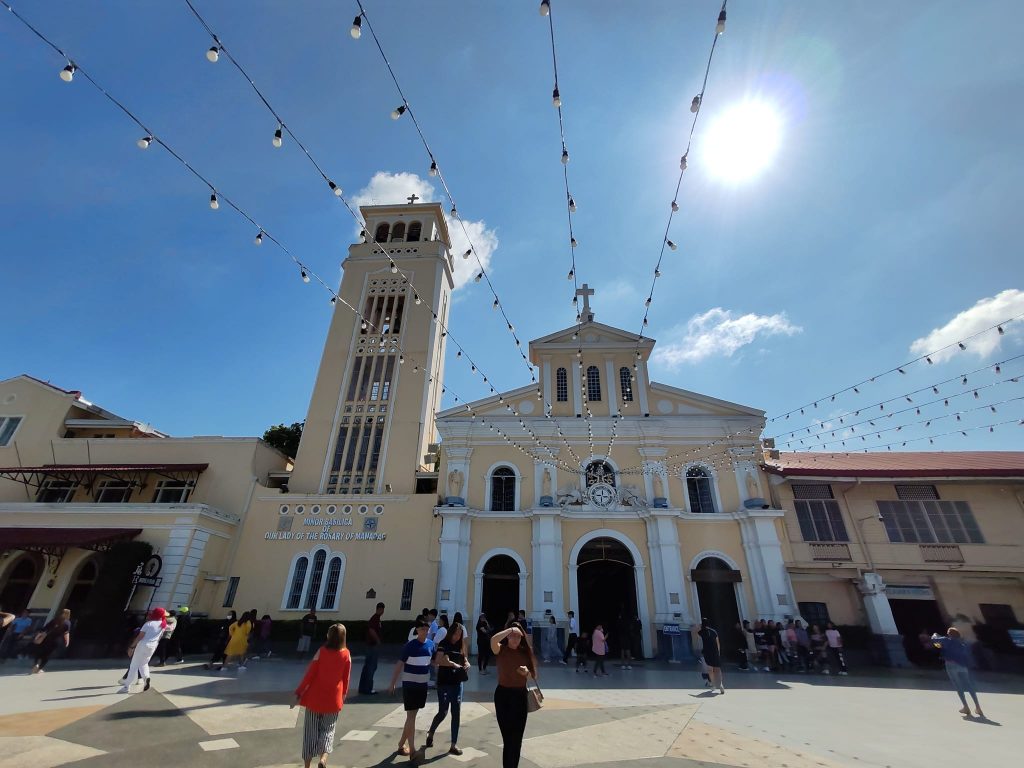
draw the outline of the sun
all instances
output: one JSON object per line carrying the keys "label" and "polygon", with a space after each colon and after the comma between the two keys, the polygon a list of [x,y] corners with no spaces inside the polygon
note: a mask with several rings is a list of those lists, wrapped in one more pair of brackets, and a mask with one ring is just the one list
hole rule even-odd
{"label": "sun", "polygon": [[710,174],[726,183],[742,183],[756,178],[772,164],[781,143],[782,121],[777,110],[770,104],[759,101],[747,101],[728,108],[714,119],[706,133],[703,150],[704,162]]}

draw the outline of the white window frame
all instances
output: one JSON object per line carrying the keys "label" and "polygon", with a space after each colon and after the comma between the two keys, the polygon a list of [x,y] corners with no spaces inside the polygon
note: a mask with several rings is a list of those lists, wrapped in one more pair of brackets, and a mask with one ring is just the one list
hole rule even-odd
{"label": "white window frame", "polygon": [[698,467],[704,470],[708,475],[711,485],[713,503],[715,508],[712,514],[722,513],[724,510],[721,500],[719,490],[719,481],[717,473],[711,466],[704,462],[696,461],[685,464],[681,471],[681,479],[683,487],[683,496],[685,507],[687,513],[704,515],[709,513],[698,513],[691,509],[688,484],[687,472],[694,467]]}
{"label": "white window frame", "polygon": [[521,492],[523,483],[521,474],[518,467],[514,464],[507,461],[500,461],[493,464],[487,471],[485,478],[485,487],[484,510],[489,512],[494,511],[492,508],[492,486],[493,474],[496,469],[504,467],[512,470],[515,477],[515,485],[514,508],[511,512],[517,512],[521,510]]}
{"label": "white window frame", "polygon": [[[281,610],[289,612],[328,611],[337,611],[340,603],[347,566],[347,556],[342,552],[333,551],[323,545],[308,551],[296,553],[293,557],[289,567],[281,603]],[[319,589],[317,593],[317,602],[310,608],[303,607],[310,589],[315,557],[320,551],[326,554],[324,568],[320,578]],[[288,608],[288,600],[292,590],[296,567],[299,561],[303,557],[307,558],[308,563],[300,594],[299,607],[295,608]],[[326,593],[331,562],[334,558],[338,558],[342,561],[334,599],[329,607],[322,607],[324,597]]]}
{"label": "white window frame", "polygon": [[[40,500],[43,494],[48,491],[62,490],[66,491],[64,498],[56,501],[38,501],[38,503],[68,503],[74,496],[79,485],[72,481],[59,480],[54,478],[48,478],[44,480],[37,493],[36,499]],[[68,488],[56,487],[59,485],[67,484]]]}
{"label": "white window frame", "polygon": [[0,416],[0,436],[7,427],[9,422],[18,419],[13,430],[4,442],[0,443],[0,447],[7,447],[12,443],[18,431],[25,420],[25,416],[21,415],[10,415],[6,416]]}
{"label": "white window frame", "polygon": [[[194,489],[194,482],[185,480],[178,480],[164,479],[157,482],[153,503],[178,504],[187,503],[189,497]],[[176,500],[160,500],[161,492],[176,490],[181,492]]]}
{"label": "white window frame", "polygon": [[[131,481],[115,479],[106,479],[99,482],[96,494],[95,493],[96,503],[130,503],[132,494],[135,489]],[[101,498],[103,494],[108,488],[122,490],[127,490],[127,498],[120,501],[102,501]]]}

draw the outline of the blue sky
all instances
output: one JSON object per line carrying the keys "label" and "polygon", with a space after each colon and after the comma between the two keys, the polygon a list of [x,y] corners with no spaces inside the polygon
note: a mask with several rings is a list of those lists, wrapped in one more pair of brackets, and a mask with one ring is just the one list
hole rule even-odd
{"label": "blue sky", "polygon": [[[651,372],[660,381],[781,414],[1023,311],[1019,202],[1024,166],[1024,52],[1017,38],[1024,7],[1014,2],[882,3],[767,2],[730,4],[727,30],[719,42],[670,238],[680,245],[664,259],[648,331],[662,351]],[[0,379],[26,371],[172,434],[260,434],[269,424],[303,419],[331,313],[324,290],[303,283],[279,251],[252,246],[253,228],[228,209],[209,210],[209,192],[158,147],[138,150],[139,130],[83,80],[64,83],[56,76],[65,63],[5,12],[0,15],[0,95],[7,115],[0,125],[0,242],[5,330]],[[488,244],[492,279],[522,339],[535,338],[572,323],[568,238],[547,24],[532,2],[428,4],[370,2],[366,7],[465,217]],[[717,2],[554,2],[581,280],[594,285],[597,320],[636,332],[662,235],[718,9]],[[182,2],[21,2],[12,4],[322,276],[336,279],[355,226],[292,143],[272,149],[273,119],[229,62],[205,60],[210,39]],[[355,42],[348,34],[354,2],[200,2],[196,6],[329,173],[346,191],[370,199],[427,183],[427,158],[409,120],[388,118],[400,100],[368,35]],[[796,420],[770,423],[767,434],[832,416],[1024,353],[1024,321],[970,343],[967,350],[884,378]],[[724,183],[706,153],[721,116],[750,99],[772,106],[780,122],[778,150],[763,172],[744,183]],[[528,382],[517,353],[481,285],[459,289],[451,329],[503,390]],[[1023,445],[1021,426],[909,443],[906,449],[1017,449]],[[1024,417],[1024,401],[1017,401],[899,432],[899,440]],[[1024,358],[943,388],[950,395],[1024,371]],[[1024,386],[1005,383],[959,399],[974,409],[1024,395]],[[464,397],[486,394],[478,378],[452,357],[446,380]],[[907,422],[952,413],[940,405]]]}

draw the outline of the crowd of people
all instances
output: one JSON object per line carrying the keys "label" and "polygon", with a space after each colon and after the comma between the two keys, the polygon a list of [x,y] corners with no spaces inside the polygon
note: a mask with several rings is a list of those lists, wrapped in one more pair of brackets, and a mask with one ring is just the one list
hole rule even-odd
{"label": "crowd of people", "polygon": [[[424,609],[415,621],[392,672],[388,690],[391,695],[400,689],[406,717],[395,753],[421,763],[445,719],[450,721],[449,755],[463,755],[459,742],[463,688],[472,665],[468,632],[461,612],[449,617],[433,609]],[[748,671],[848,673],[842,635],[833,624],[804,626],[801,621],[738,621],[726,637],[705,617],[696,629],[694,649],[705,685],[724,695],[723,660],[732,654],[739,669]],[[528,712],[538,708],[543,697],[537,684],[538,660],[534,653],[533,626],[523,611],[510,611],[497,627],[482,613],[475,623],[478,674],[489,675],[492,662],[498,675],[492,700],[503,743],[503,768],[518,766]],[[296,652],[300,659],[315,651],[295,692],[294,705],[305,708],[302,751],[306,768],[315,760],[323,768],[333,748],[336,723],[349,693],[352,662],[344,624],[330,624],[324,642],[314,650],[319,619],[312,609],[301,619]],[[155,607],[133,631],[126,651],[131,661],[120,683],[119,693],[145,692],[151,687],[150,665],[184,660],[182,634],[192,621],[187,606],[173,610]],[[70,610],[63,610],[52,620],[38,627],[26,610],[16,615],[0,612],[0,662],[14,654],[33,658],[32,674],[42,673],[54,652],[70,647],[72,626]],[[252,660],[271,656],[271,618],[252,609],[238,616],[232,609],[216,626],[210,644],[213,653],[204,668],[216,671],[232,666],[242,673]],[[566,665],[575,654],[577,672],[585,672],[592,661],[594,677],[607,676],[605,661],[610,652],[609,633],[601,622],[583,632],[573,612],[568,613],[564,647],[559,645],[556,618],[548,614],[539,632],[540,662]],[[967,695],[972,699],[976,716],[983,717],[971,671],[970,647],[953,626],[943,636],[933,635],[929,638],[960,698],[962,715],[971,716]],[[364,696],[378,695],[373,683],[384,634],[382,623],[385,603],[378,603],[367,624],[364,662],[357,690]],[[417,713],[425,708],[432,688],[436,693],[438,708],[419,748],[415,726]],[[632,669],[631,641],[620,642],[621,669]],[[632,624],[619,620],[618,630],[628,639]]]}

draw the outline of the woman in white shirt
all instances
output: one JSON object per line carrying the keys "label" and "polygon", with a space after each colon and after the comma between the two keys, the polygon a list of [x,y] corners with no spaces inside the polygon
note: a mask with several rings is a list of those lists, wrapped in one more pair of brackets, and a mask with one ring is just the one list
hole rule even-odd
{"label": "woman in white shirt", "polygon": [[131,685],[135,682],[137,677],[141,677],[145,680],[143,690],[148,690],[150,686],[150,673],[149,662],[156,650],[160,640],[167,626],[165,609],[157,607],[151,610],[147,621],[139,630],[135,636],[129,649],[131,657],[131,664],[123,686],[119,689],[118,693],[129,693]]}

